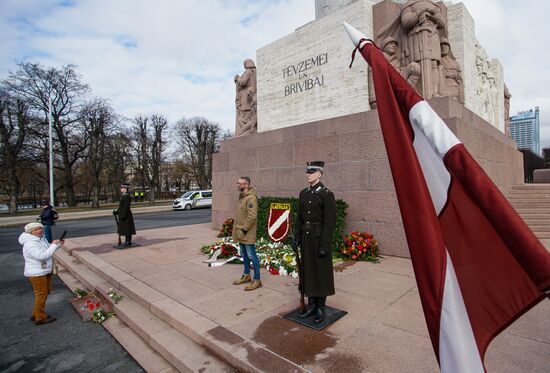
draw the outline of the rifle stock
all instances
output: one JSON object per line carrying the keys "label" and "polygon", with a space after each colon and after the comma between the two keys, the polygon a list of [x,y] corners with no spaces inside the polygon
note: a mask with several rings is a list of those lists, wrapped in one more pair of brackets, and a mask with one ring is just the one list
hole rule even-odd
{"label": "rifle stock", "polygon": [[116,222],[117,229],[117,233],[118,241],[117,245],[120,246],[122,245],[121,238],[120,234],[118,233],[119,231],[119,222],[118,218],[116,214],[113,214],[114,217]]}
{"label": "rifle stock", "polygon": [[303,281],[303,275],[301,259],[299,251],[299,249],[293,247],[294,255],[295,253],[296,262],[298,270],[299,283],[300,293],[300,311],[303,312],[306,310],[304,296]]}

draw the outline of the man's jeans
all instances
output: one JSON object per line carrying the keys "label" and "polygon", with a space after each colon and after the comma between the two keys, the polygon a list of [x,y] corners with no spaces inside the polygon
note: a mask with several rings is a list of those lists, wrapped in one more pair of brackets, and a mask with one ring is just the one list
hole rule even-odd
{"label": "man's jeans", "polygon": [[48,243],[52,243],[52,225],[46,225],[48,224],[44,225],[44,235]]}
{"label": "man's jeans", "polygon": [[252,261],[254,272],[253,280],[260,280],[260,265],[259,260],[256,253],[256,244],[247,244],[239,243],[240,253],[243,259],[244,267],[244,274],[246,275],[250,274],[250,264]]}

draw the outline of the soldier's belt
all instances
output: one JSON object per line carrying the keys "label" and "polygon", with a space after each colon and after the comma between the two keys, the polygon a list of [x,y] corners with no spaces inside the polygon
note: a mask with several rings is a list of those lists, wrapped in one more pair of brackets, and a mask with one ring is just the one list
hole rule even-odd
{"label": "soldier's belt", "polygon": [[304,226],[306,227],[304,228],[310,228],[316,226],[320,226],[321,224],[321,222],[312,222],[306,221]]}

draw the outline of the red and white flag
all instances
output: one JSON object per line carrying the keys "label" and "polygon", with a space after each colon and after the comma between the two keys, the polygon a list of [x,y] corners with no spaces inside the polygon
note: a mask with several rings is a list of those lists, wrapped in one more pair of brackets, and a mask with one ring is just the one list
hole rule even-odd
{"label": "red and white flag", "polygon": [[415,275],[431,341],[442,372],[483,372],[485,352],[491,340],[520,316],[543,299],[550,286],[550,255],[462,144],[423,98],[418,95],[392,66],[387,62],[379,49],[371,43],[357,30],[345,23],[345,27],[353,42],[372,69],[378,112]]}

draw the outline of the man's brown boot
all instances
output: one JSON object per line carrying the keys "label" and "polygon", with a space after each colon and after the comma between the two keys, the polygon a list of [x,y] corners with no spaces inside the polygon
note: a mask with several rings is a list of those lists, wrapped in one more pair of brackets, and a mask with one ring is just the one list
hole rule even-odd
{"label": "man's brown boot", "polygon": [[261,281],[259,280],[253,280],[251,284],[247,285],[244,290],[247,291],[255,290],[256,289],[262,286]]}
{"label": "man's brown boot", "polygon": [[233,285],[240,285],[246,283],[251,282],[252,279],[251,278],[250,274],[245,275],[244,273],[240,279],[233,282]]}

